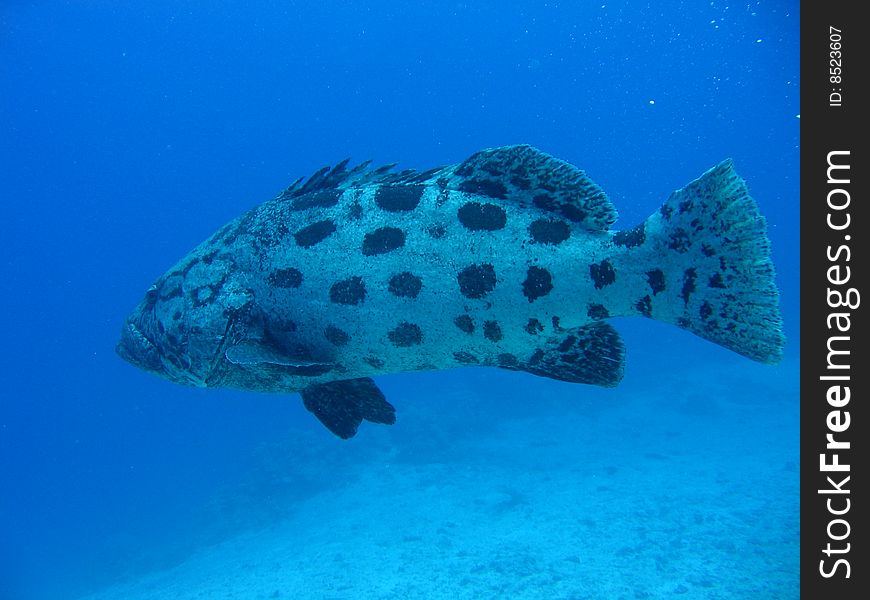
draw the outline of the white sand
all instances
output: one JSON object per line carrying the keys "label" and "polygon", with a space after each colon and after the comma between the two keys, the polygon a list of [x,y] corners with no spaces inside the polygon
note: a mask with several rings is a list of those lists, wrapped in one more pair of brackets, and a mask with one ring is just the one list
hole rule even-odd
{"label": "white sand", "polygon": [[[251,532],[202,549],[179,566],[90,595],[87,600],[162,600],[293,598],[511,598],[515,599],[760,598],[771,600],[798,597],[798,501],[796,364],[789,364],[770,371],[756,366],[691,374],[673,374],[653,387],[671,390],[668,397],[652,396],[641,381],[629,382],[624,393],[584,389],[584,400],[565,410],[572,387],[552,384],[542,416],[520,414],[506,419],[492,416],[492,427],[470,436],[458,432],[434,449],[383,431],[370,432],[372,439],[387,440],[383,454],[361,466],[348,482],[302,501],[289,518],[267,529]],[[400,426],[416,427],[438,419],[437,409],[402,407]],[[457,410],[474,410],[474,401],[488,391],[481,389],[444,400],[463,403]],[[516,384],[540,391],[537,383],[517,375]]]}

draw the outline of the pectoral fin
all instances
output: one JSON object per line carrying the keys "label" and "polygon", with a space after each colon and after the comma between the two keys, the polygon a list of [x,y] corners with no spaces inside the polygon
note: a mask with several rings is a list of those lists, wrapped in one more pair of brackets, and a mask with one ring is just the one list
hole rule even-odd
{"label": "pectoral fin", "polygon": [[291,369],[295,374],[303,376],[313,376],[327,372],[333,368],[332,363],[316,360],[301,348],[295,351],[279,350],[273,346],[257,340],[243,340],[228,348],[224,353],[227,359],[234,364],[247,366],[274,365]]}
{"label": "pectoral fin", "polygon": [[384,395],[371,378],[359,378],[312,385],[304,389],[301,393],[304,405],[311,412],[332,432],[342,439],[348,439],[354,436],[363,419],[374,423],[391,424],[395,423],[395,408],[387,402]]}

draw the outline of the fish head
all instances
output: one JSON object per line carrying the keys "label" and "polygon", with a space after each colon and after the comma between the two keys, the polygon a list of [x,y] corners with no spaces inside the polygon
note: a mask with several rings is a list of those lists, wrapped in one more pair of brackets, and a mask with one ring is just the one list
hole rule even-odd
{"label": "fish head", "polygon": [[176,383],[199,387],[210,387],[215,371],[225,367],[224,351],[237,333],[237,325],[253,304],[252,293],[239,284],[226,269],[213,269],[211,275],[201,272],[186,272],[176,269],[160,277],[147,291],[143,299],[125,320],[116,349],[117,354],[133,365]]}

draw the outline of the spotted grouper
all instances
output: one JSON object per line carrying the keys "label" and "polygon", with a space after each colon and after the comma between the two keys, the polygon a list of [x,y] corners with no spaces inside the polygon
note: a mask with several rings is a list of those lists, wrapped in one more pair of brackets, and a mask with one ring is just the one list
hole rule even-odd
{"label": "spotted grouper", "polygon": [[370,168],[368,162],[349,169],[347,160],[321,170],[227,224],[156,280],[124,324],[117,352],[130,363],[180,384],[280,393],[300,392],[305,407],[339,438],[352,438],[362,421],[394,424],[395,410],[371,378],[391,373],[475,366],[497,367],[573,383],[615,386],[624,374],[624,346],[608,317],[638,315],[668,322],[759,362],[779,361],[784,343],[765,220],[728,159],[673,194],[653,215],[632,229],[611,230],[618,214],[602,189],[577,168],[525,144],[479,151],[460,164],[424,171]]}

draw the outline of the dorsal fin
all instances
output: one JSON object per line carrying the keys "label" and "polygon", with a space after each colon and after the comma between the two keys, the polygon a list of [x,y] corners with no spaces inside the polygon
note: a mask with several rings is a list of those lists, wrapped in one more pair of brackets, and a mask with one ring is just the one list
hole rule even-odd
{"label": "dorsal fin", "polygon": [[380,184],[405,185],[436,183],[443,188],[496,198],[525,207],[535,207],[558,215],[590,231],[607,231],[616,220],[617,212],[602,189],[576,167],[528,145],[514,145],[479,151],[458,165],[420,171],[409,169],[395,173],[391,172],[396,163],[370,168],[371,161],[366,161],[348,170],[348,158],[333,167],[323,167],[306,180],[298,179],[279,196],[282,200],[324,190],[342,190]]}
{"label": "dorsal fin", "polygon": [[514,145],[484,150],[476,153],[441,176],[447,188],[497,198],[526,207],[534,207],[557,214],[586,229],[593,231],[607,231],[617,218],[617,212],[603,190],[576,167],[528,145]]}

